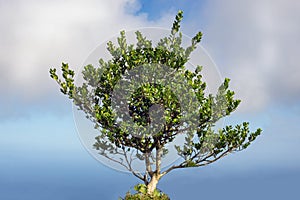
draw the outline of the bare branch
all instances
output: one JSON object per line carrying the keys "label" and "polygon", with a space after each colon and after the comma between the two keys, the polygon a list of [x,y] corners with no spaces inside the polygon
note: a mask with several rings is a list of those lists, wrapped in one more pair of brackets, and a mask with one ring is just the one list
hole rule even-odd
{"label": "bare branch", "polygon": [[188,166],[188,161],[193,161],[191,160],[186,160],[181,163],[178,165],[174,165],[169,168],[160,175],[163,176],[170,172],[171,171],[175,169],[181,168],[194,167],[198,167],[207,165],[214,162],[227,155],[233,151],[235,150],[231,148],[229,149],[228,149],[224,152],[218,156],[211,160],[207,160],[210,158],[213,156],[214,156],[214,154],[213,152],[208,155],[204,158],[200,160],[197,160],[193,166]]}
{"label": "bare branch", "polygon": [[132,157],[132,153],[131,152],[130,160],[128,160],[127,151],[126,153],[125,148],[121,148],[123,149],[125,159],[128,166],[128,167],[127,169],[134,175],[143,181],[145,181],[145,177],[140,173],[133,170],[132,167],[132,161],[133,161]]}

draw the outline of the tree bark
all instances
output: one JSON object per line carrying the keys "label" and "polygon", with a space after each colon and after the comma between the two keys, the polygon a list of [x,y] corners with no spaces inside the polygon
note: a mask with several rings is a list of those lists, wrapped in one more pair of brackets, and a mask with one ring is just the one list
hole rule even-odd
{"label": "tree bark", "polygon": [[156,150],[156,170],[153,174],[152,173],[151,180],[147,186],[147,193],[151,195],[154,192],[161,177],[161,165],[162,151],[162,147],[158,141],[158,144]]}
{"label": "tree bark", "polygon": [[147,193],[151,195],[155,190],[157,186],[158,182],[160,178],[160,175],[159,175],[155,173],[152,177],[151,180],[147,186]]}
{"label": "tree bark", "polygon": [[144,179],[145,179],[144,181],[147,186],[149,182],[149,179],[147,178],[152,177],[153,173],[150,161],[150,154],[152,153],[145,153],[145,157],[146,171]]}

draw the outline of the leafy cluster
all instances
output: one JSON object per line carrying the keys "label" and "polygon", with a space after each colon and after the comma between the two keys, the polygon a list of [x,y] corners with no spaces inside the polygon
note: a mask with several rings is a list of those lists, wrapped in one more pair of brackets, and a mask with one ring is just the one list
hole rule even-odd
{"label": "leafy cluster", "polygon": [[209,164],[217,160],[234,151],[240,151],[247,148],[261,133],[262,129],[258,129],[254,132],[250,133],[248,121],[236,126],[229,125],[215,132],[214,127],[217,121],[224,117],[230,115],[238,106],[241,100],[234,100],[234,92],[228,89],[230,80],[225,77],[224,83],[219,87],[218,92],[214,98],[211,94],[202,100],[202,105],[207,105],[201,107],[199,114],[200,114],[200,122],[196,134],[189,132],[186,134],[184,146],[181,149],[180,146],[175,146],[179,155],[185,160],[181,164],[175,167],[181,168],[186,167],[197,167]]}
{"label": "leafy cluster", "polygon": [[182,18],[182,11],[180,11],[177,16],[172,28],[171,35],[160,40],[155,48],[153,47],[152,41],[143,36],[141,32],[137,31],[136,36],[137,41],[136,46],[127,44],[126,39],[125,32],[121,31],[118,41],[118,48],[110,41],[107,45],[107,49],[113,58],[107,62],[102,59],[99,60],[99,68],[89,65],[85,66],[82,72],[84,83],[78,87],[74,85],[74,71],[70,70],[67,64],[63,63],[62,68],[64,81],[59,80],[55,69],[50,70],[51,77],[59,83],[62,92],[74,100],[74,103],[78,108],[86,113],[87,117],[95,123],[95,127],[100,127],[102,134],[96,138],[95,148],[100,150],[103,146],[103,136],[117,147],[132,147],[143,153],[150,152],[156,147],[157,143],[163,145],[172,141],[178,132],[181,116],[180,111],[181,108],[177,98],[173,91],[169,88],[160,84],[149,83],[144,85],[136,90],[129,102],[120,102],[123,103],[128,103],[130,114],[136,124],[144,126],[150,123],[149,108],[153,105],[157,104],[163,106],[164,110],[164,119],[166,123],[163,130],[155,135],[155,138],[151,137],[143,138],[137,137],[133,137],[132,133],[120,127],[115,121],[124,116],[117,116],[112,107],[112,100],[111,95],[118,81],[134,67],[150,64],[149,68],[156,64],[167,66],[175,70],[177,74],[183,75],[199,100],[204,98],[205,83],[201,81],[201,68],[199,65],[195,73],[189,72],[185,67],[191,53],[200,41],[202,36],[201,31],[193,38],[190,46],[186,48],[181,47],[182,35],[179,31],[180,25]]}
{"label": "leafy cluster", "polygon": [[128,191],[124,199],[125,200],[170,200],[170,198],[165,194],[156,189],[153,193],[154,194],[148,194],[147,191],[147,186],[143,184],[139,184],[135,186],[134,189],[137,192],[134,194],[132,194],[129,192]]}

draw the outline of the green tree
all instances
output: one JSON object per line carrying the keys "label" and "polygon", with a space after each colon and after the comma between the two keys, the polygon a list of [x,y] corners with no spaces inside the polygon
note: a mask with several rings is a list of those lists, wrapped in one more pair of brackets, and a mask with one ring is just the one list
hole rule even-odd
{"label": "green tree", "polygon": [[[100,58],[98,68],[91,65],[85,66],[82,72],[84,81],[82,85],[76,86],[74,79],[75,73],[69,68],[68,64],[63,63],[61,67],[62,73],[62,79],[59,78],[55,68],[50,69],[50,76],[59,84],[61,92],[69,97],[78,108],[86,114],[87,118],[91,120],[99,131],[99,135],[95,139],[94,148],[103,156],[121,165],[142,181],[144,185],[137,186],[139,193],[146,193],[151,196],[157,193],[156,187],[160,179],[171,171],[180,168],[198,167],[208,165],[233,152],[244,150],[261,134],[261,128],[251,133],[247,122],[234,126],[229,125],[215,131],[215,124],[221,119],[231,114],[240,105],[240,100],[234,98],[234,92],[229,89],[229,79],[225,78],[224,82],[220,85],[216,94],[206,94],[206,84],[202,79],[201,66],[197,66],[196,70],[191,71],[186,68],[190,55],[196,48],[202,37],[202,32],[197,33],[192,39],[190,45],[186,48],[182,47],[182,35],[179,30],[183,11],[179,11],[175,19],[169,36],[162,38],[155,46],[137,30],[136,34],[137,44],[127,44],[125,32],[121,31],[117,46],[111,41],[107,43],[107,49],[111,55],[111,59],[106,61]],[[167,145],[180,135],[185,135],[183,145],[173,145],[182,160],[162,170],[162,159],[168,155]],[[135,157],[145,164],[145,172],[134,171],[132,164]],[[124,158],[115,159],[110,155],[119,154]]]}

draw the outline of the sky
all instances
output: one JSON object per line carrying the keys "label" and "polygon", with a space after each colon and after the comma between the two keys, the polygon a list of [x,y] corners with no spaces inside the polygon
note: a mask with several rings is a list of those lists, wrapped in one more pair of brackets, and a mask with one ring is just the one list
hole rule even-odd
{"label": "sky", "polygon": [[89,154],[80,142],[73,117],[72,105],[69,99],[60,93],[58,87],[50,78],[48,73],[51,67],[60,67],[61,62],[68,62],[77,73],[82,64],[94,49],[123,30],[133,30],[146,27],[158,27],[169,29],[178,10],[183,10],[182,32],[191,37],[201,30],[204,34],[201,44],[216,64],[221,76],[231,78],[231,88],[242,101],[238,110],[226,119],[226,123],[236,124],[245,121],[249,121],[251,130],[261,127],[263,131],[262,135],[245,151],[233,154],[207,167],[174,171],[162,179],[158,187],[170,196],[172,200],[209,198],[210,199],[296,199],[297,187],[300,176],[300,156],[298,148],[300,144],[300,69],[298,65],[300,46],[300,2],[296,0],[246,0],[242,1],[234,0],[221,1],[213,0],[153,0],[119,0],[111,1],[99,0],[47,1],[27,0],[0,0],[0,174],[0,199],[11,200],[46,200],[50,199],[63,200],[97,199],[112,200],[122,196],[139,181],[130,174],[114,170],[100,163]]}

